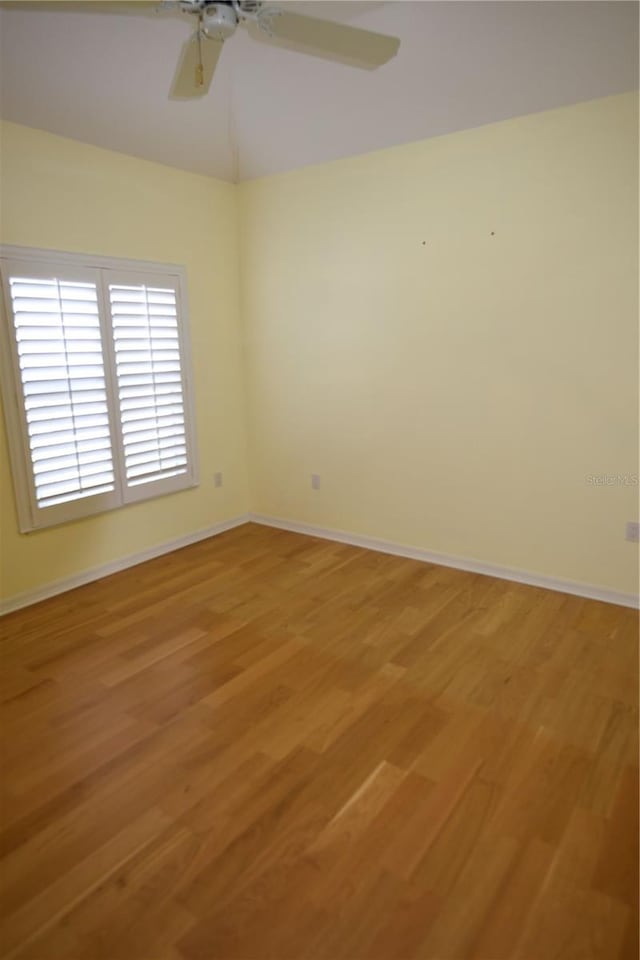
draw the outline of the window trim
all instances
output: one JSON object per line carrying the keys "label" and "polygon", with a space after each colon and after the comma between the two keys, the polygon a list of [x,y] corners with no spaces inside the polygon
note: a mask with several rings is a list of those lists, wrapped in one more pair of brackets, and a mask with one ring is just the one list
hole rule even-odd
{"label": "window trim", "polygon": [[[196,436],[195,399],[190,335],[186,269],[181,265],[10,245],[0,245],[0,264],[15,262],[28,263],[35,273],[56,268],[66,274],[93,272],[96,283],[103,340],[109,340],[107,347],[103,342],[103,360],[109,400],[109,414],[115,481],[115,491],[90,496],[43,508],[37,508],[20,373],[14,339],[11,331],[12,317],[8,272],[2,269],[0,302],[0,383],[19,530],[26,533],[96,515],[198,486],[199,476]],[[187,473],[127,488],[125,480],[114,353],[112,348],[108,291],[108,274],[111,270],[117,283],[124,277],[137,277],[137,282],[144,282],[150,275],[169,280],[175,285],[178,304],[178,325],[187,454]]]}

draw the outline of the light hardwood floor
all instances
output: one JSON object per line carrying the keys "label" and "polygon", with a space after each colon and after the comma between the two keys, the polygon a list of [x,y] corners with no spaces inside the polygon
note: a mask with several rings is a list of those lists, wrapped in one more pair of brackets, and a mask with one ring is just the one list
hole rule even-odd
{"label": "light hardwood floor", "polygon": [[8,616],[2,621],[4,794],[0,838],[4,956],[36,960],[414,960],[507,960],[609,960],[637,958],[638,614],[621,608],[275,530],[248,525]]}

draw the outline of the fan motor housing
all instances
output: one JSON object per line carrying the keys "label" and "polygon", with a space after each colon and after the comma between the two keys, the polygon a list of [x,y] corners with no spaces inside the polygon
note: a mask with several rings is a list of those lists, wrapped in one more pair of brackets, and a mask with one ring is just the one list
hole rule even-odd
{"label": "fan motor housing", "polygon": [[204,31],[209,37],[219,40],[225,40],[232,36],[235,31],[237,24],[237,16],[232,6],[221,3],[213,3],[207,5],[202,12],[202,23]]}

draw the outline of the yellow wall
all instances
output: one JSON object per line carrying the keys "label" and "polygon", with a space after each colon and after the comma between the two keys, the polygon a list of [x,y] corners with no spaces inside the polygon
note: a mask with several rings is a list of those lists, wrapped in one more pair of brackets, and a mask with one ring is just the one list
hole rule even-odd
{"label": "yellow wall", "polygon": [[[638,470],[638,370],[637,97],[629,94],[517,119],[246,184],[240,188],[243,310],[245,324],[253,510],[267,514],[629,593],[637,592],[637,548],[624,540],[624,521],[638,519],[637,486],[591,486],[586,479],[591,474],[632,474]],[[310,472],[321,474],[321,490],[310,490]]]}
{"label": "yellow wall", "polygon": [[[183,264],[187,267],[201,484],[195,489],[55,528],[24,535],[18,533],[5,436],[0,437],[0,498],[1,594],[6,598],[121,558],[243,513],[248,509],[242,373],[238,316],[237,225],[235,186],[10,124],[2,125],[1,241],[6,243]],[[215,490],[211,478],[218,469],[224,472],[224,487]]]}
{"label": "yellow wall", "polygon": [[[638,518],[637,486],[589,484],[587,476],[638,472],[638,371],[637,96],[623,95],[235,186],[9,124],[2,125],[1,242],[186,264],[188,273],[201,471],[200,488],[27,536],[18,533],[4,437],[0,437],[0,582],[5,599],[209,526],[247,510],[628,593],[637,591],[637,550],[624,540],[624,521]],[[248,493],[243,377],[247,385],[251,487]],[[211,481],[214,470],[224,471],[225,486],[215,490]],[[321,490],[310,490],[310,472],[321,474]],[[241,350],[241,314],[245,333],[244,363]]]}

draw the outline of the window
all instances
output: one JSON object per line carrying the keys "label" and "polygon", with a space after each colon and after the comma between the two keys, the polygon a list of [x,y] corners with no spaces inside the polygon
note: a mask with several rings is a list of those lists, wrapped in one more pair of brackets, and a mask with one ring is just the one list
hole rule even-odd
{"label": "window", "polygon": [[23,533],[197,485],[187,334],[184,269],[177,267],[2,247],[0,259],[5,308],[2,336],[2,385],[20,526]]}

